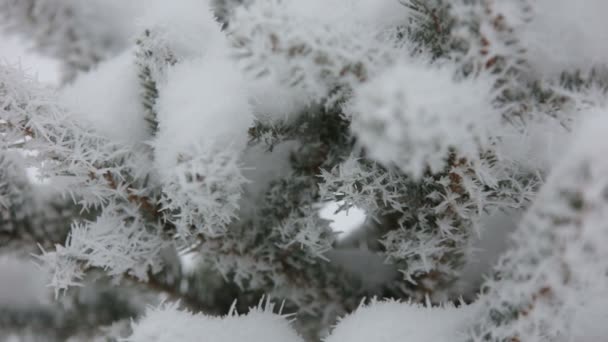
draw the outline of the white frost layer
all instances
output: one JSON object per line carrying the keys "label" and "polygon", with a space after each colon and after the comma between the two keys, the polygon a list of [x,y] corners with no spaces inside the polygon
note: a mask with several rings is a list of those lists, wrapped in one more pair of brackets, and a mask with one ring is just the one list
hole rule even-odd
{"label": "white frost layer", "polygon": [[146,315],[140,322],[133,324],[133,334],[125,341],[130,342],[199,342],[203,341],[218,342],[304,342],[291,327],[288,321],[283,317],[272,313],[267,310],[255,309],[247,315],[231,315],[224,317],[214,317],[177,310],[176,306],[165,306],[165,307],[148,311]]}
{"label": "white frost layer", "polygon": [[533,17],[529,25],[524,26],[521,36],[523,44],[528,50],[528,56],[535,70],[539,71],[546,76],[557,76],[561,71],[579,69],[586,70],[595,65],[601,64],[605,65],[608,60],[608,23],[604,17],[608,11],[608,2],[604,0],[587,0],[583,2],[568,0],[538,0],[531,2]]}
{"label": "white frost layer", "polygon": [[[608,250],[605,243],[608,239],[606,188],[608,188],[608,162],[605,157],[608,152],[608,146],[605,137],[608,126],[608,115],[602,108],[584,114],[589,118],[575,135],[572,144],[554,169],[512,237],[513,247],[504,254],[496,269],[501,277],[487,279],[482,304],[486,312],[478,336],[491,335],[491,340],[505,340],[516,336],[523,341],[581,341],[592,340],[601,329],[602,315],[596,312],[595,302],[599,299],[606,298],[608,283],[606,272],[608,268]],[[498,314],[506,318],[497,327],[495,318]],[[600,329],[587,330],[586,325],[591,321]],[[520,314],[510,317],[514,310]]]}
{"label": "white frost layer", "polygon": [[456,341],[461,337],[465,335],[477,312],[475,306],[464,306],[457,308],[452,306],[438,307],[428,307],[418,304],[390,302],[376,302],[364,307],[360,308],[354,313],[342,319],[325,342],[391,342],[395,341],[430,342],[449,342]]}
{"label": "white frost layer", "polygon": [[227,45],[225,35],[220,31],[220,26],[213,14],[208,0],[180,0],[179,5],[169,1],[161,0],[150,1],[142,18],[138,23],[139,31],[150,30],[163,32],[163,40],[169,44],[169,49],[178,57],[198,57],[218,52],[215,47],[222,44]]}
{"label": "white frost layer", "polygon": [[131,143],[141,141],[147,138],[148,126],[144,118],[144,112],[140,95],[141,90],[133,55],[133,51],[128,51],[101,64],[93,71],[83,74],[61,92],[61,99],[76,116],[90,125],[101,134],[115,141]]}
{"label": "white frost layer", "polygon": [[403,5],[398,1],[392,0],[310,0],[306,1],[292,0],[289,5],[295,13],[297,13],[303,18],[319,20],[325,23],[343,23],[347,25],[355,25],[359,24],[379,27],[389,27],[405,23],[409,15],[409,11],[407,7]]}
{"label": "white frost layer", "polygon": [[[122,54],[101,64],[94,70],[78,77],[74,83],[66,87],[62,92],[62,99],[70,109],[102,134],[108,138],[122,142],[139,142],[149,138],[148,125],[144,118],[145,113],[143,109],[141,95],[142,90],[134,57],[134,52],[130,49]],[[197,58],[203,56],[213,60],[227,59],[227,45],[226,40],[211,12],[208,1],[187,0],[177,6],[164,1],[155,1],[147,9],[142,17],[135,17],[139,31],[156,28],[163,32],[165,41],[170,42],[170,48],[178,57]],[[235,73],[223,67],[229,62],[219,62],[220,66],[216,70],[217,64],[206,69],[205,75],[192,70],[192,75],[207,79],[199,84],[194,84],[191,76],[187,81],[187,90],[179,86],[184,84],[178,80],[169,90],[184,92],[182,98],[190,97],[212,99],[219,91],[209,94],[213,97],[200,96],[197,90],[205,91],[213,87],[214,82],[221,85],[234,79]],[[186,69],[197,64],[194,62],[188,66],[184,66],[180,70]],[[229,93],[224,87],[225,92],[221,98],[227,98]],[[186,71],[181,74],[189,74],[191,71]]]}
{"label": "white frost layer", "polygon": [[372,158],[384,164],[395,165],[405,172],[417,178],[428,168],[435,173],[441,171],[445,165],[446,158],[452,148],[457,150],[459,156],[477,161],[481,146],[487,143],[488,127],[495,125],[499,116],[491,104],[491,80],[481,79],[454,80],[454,70],[447,67],[435,67],[417,63],[403,62],[387,70],[378,77],[356,89],[354,97],[348,111],[352,118],[352,129]]}
{"label": "white frost layer", "polygon": [[252,111],[258,120],[265,123],[286,122],[294,118],[308,106],[308,101],[302,92],[283,86],[276,77],[266,77],[268,78],[253,79],[249,80],[250,100],[252,107]]}
{"label": "white frost layer", "polygon": [[[527,122],[525,127],[509,127],[505,125],[499,133],[500,137],[500,141],[496,146],[497,152],[503,161],[513,161],[528,170],[547,172],[558,162],[562,152],[571,144],[572,134],[557,120],[551,118],[543,117],[541,113],[538,120],[531,120]],[[579,113],[576,113],[577,121],[583,115]]]}
{"label": "white frost layer", "polygon": [[158,106],[159,133],[155,142],[157,155],[156,161],[162,176],[176,165],[181,154],[196,150],[201,146],[212,148],[216,147],[222,149],[233,148],[238,152],[245,147],[248,137],[247,131],[253,121],[248,99],[247,88],[240,73],[230,60],[210,57],[197,59],[179,64],[169,72],[167,85],[161,88]]}

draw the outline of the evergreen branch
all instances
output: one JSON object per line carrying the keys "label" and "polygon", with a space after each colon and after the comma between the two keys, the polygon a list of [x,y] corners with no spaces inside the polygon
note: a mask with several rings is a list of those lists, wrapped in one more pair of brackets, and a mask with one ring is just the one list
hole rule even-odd
{"label": "evergreen branch", "polygon": [[158,122],[156,108],[156,103],[159,96],[158,89],[158,83],[164,79],[165,68],[175,65],[178,61],[171,51],[166,47],[160,38],[149,29],[146,29],[141,37],[136,40],[137,48],[135,54],[137,66],[139,70],[138,76],[140,81],[143,107],[146,113],[145,119],[149,126],[151,135],[155,136],[158,131]]}

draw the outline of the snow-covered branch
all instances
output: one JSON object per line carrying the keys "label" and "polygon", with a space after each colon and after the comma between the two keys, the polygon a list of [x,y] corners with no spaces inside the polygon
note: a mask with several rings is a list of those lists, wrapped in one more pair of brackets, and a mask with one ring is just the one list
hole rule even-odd
{"label": "snow-covered branch", "polygon": [[128,1],[126,5],[120,1],[89,1],[86,5],[78,1],[66,0],[1,0],[0,5],[0,18],[4,21],[0,25],[0,29],[19,34],[31,42],[35,49],[48,56],[59,59],[64,65],[64,79],[69,80],[73,79],[78,72],[90,70],[101,61],[118,54],[129,45],[134,26],[132,17],[141,9],[143,4],[136,1]]}

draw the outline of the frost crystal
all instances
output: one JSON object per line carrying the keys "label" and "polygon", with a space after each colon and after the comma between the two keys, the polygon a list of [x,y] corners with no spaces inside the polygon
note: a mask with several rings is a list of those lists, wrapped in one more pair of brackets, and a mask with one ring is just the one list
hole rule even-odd
{"label": "frost crystal", "polygon": [[192,150],[193,156],[189,157],[184,155],[165,180],[164,197],[162,202],[163,210],[167,212],[168,220],[176,224],[178,233],[183,237],[187,237],[193,232],[203,233],[212,236],[222,234],[226,229],[227,225],[237,218],[236,216],[243,187],[248,181],[242,176],[237,154],[232,150],[223,151],[205,147]]}

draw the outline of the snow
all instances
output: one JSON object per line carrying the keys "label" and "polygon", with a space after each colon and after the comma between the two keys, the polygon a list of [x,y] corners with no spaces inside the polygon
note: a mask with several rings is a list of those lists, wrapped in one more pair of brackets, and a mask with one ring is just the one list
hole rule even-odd
{"label": "snow", "polygon": [[454,71],[448,67],[429,66],[410,61],[401,63],[387,70],[378,77],[360,86],[355,92],[354,97],[347,111],[352,118],[352,129],[372,158],[386,165],[395,165],[408,174],[419,179],[428,166],[434,174],[442,170],[451,148],[457,149],[459,157],[465,157],[469,160],[479,160],[480,144],[486,143],[487,135],[486,128],[500,116],[491,105],[491,81],[486,79],[469,79],[457,82],[454,78]]}
{"label": "snow", "polygon": [[170,50],[177,56],[187,58],[198,57],[219,52],[216,47],[223,44],[227,45],[225,35],[221,33],[219,24],[214,17],[208,0],[180,0],[179,6],[163,0],[153,0],[147,4],[141,19],[136,22],[140,32],[147,30],[161,32],[163,41],[167,43]]}
{"label": "snow", "polygon": [[341,319],[331,334],[324,342],[388,342],[401,341],[424,342],[453,342],[463,338],[476,316],[476,307],[472,305],[456,307],[449,305],[438,307],[430,307],[419,304],[407,303],[402,303],[394,301],[380,302],[373,301],[371,304],[361,307],[352,314]]}
{"label": "snow", "polygon": [[523,46],[528,50],[527,55],[534,71],[539,72],[542,76],[551,77],[559,76],[560,72],[577,70],[587,71],[593,66],[604,65],[608,57],[608,25],[605,19],[605,15],[608,11],[608,2],[601,0],[587,0],[582,4],[576,1],[566,0],[538,0],[530,3],[532,10],[532,21],[521,28],[521,37]]}
{"label": "snow", "polygon": [[557,120],[540,113],[535,120],[529,120],[524,127],[513,127],[503,126],[498,133],[500,137],[500,142],[496,146],[497,151],[503,161],[511,161],[520,165],[527,170],[538,171],[546,173],[559,161],[561,154],[572,142],[572,134],[564,125]]}
{"label": "snow", "polygon": [[242,177],[240,157],[248,142],[248,130],[254,121],[248,99],[247,86],[239,72],[231,61],[214,55],[185,61],[169,70],[166,85],[159,87],[158,112],[159,131],[153,143],[155,151],[155,165],[165,186],[164,210],[180,212],[177,216],[169,219],[175,222],[182,236],[186,235],[192,224],[199,222],[197,229],[214,235],[223,231],[226,225],[235,217],[243,186],[247,181]]}
{"label": "snow", "polygon": [[325,24],[334,24],[339,23],[345,25],[367,25],[378,28],[378,27],[387,28],[403,24],[409,16],[409,10],[398,1],[394,0],[312,0],[306,1],[289,0],[284,1],[288,7],[290,12],[297,13],[300,18],[311,19],[317,20]]}
{"label": "snow", "polygon": [[[236,9],[234,18],[227,32],[233,43],[233,54],[247,74],[254,79],[268,79],[296,91],[301,100],[311,102],[321,101],[339,86],[349,85],[365,79],[371,75],[378,69],[382,69],[397,52],[390,44],[382,44],[382,33],[399,21],[392,18],[399,13],[403,13],[402,21],[407,19],[405,7],[394,1],[384,0],[375,2],[367,1],[291,1],[270,0],[272,1],[257,1],[248,6]],[[374,15],[382,15],[391,11],[391,16],[380,19]],[[331,12],[325,9],[331,7]]]}
{"label": "snow", "polygon": [[[161,32],[161,40],[168,43],[170,51],[180,58],[196,59],[204,56],[205,61],[187,61],[170,72],[170,85],[162,84],[161,90],[160,119],[166,134],[171,134],[172,138],[183,137],[180,141],[188,140],[194,143],[193,134],[200,134],[201,125],[210,126],[209,115],[199,115],[195,112],[204,101],[217,106],[209,109],[205,113],[216,111],[223,105],[232,103],[235,111],[241,111],[245,118],[251,110],[247,107],[246,90],[238,91],[239,85],[242,81],[226,59],[227,53],[227,42],[212,14],[206,1],[187,0],[177,7],[162,1],[154,2],[140,19],[136,19],[141,31],[152,28]],[[94,70],[79,77],[62,91],[62,99],[72,111],[81,116],[107,137],[114,140],[131,143],[144,141],[149,138],[148,126],[145,120],[141,97],[142,90],[135,61],[134,51],[130,49],[120,55],[101,64]],[[163,112],[163,105],[174,105],[176,100],[184,110]],[[195,116],[206,117],[208,121],[195,124],[191,121]],[[244,98],[240,101],[232,101],[231,97],[241,93]],[[178,135],[176,127],[192,128],[187,132],[180,131]],[[199,76],[207,80],[207,88],[200,83]],[[216,116],[212,122],[222,124]],[[230,122],[234,118],[222,118]],[[188,120],[189,124],[184,126],[184,120]],[[219,101],[208,101],[211,97]],[[216,132],[212,127],[208,132]],[[230,87],[221,89],[222,85]]]}
{"label": "snow", "polygon": [[143,141],[148,138],[148,127],[144,117],[144,112],[140,94],[140,84],[134,62],[133,52],[129,50],[120,55],[101,64],[94,70],[79,77],[71,84],[62,89],[60,99],[76,117],[95,128],[100,134],[114,141],[125,143],[134,143]]}
{"label": "snow", "polygon": [[[598,109],[587,114],[588,118],[576,134],[572,144],[552,172],[513,236],[513,247],[506,252],[498,263],[496,270],[500,274],[500,278],[490,278],[484,286],[488,291],[484,292],[483,306],[487,308],[487,315],[479,335],[489,334],[496,340],[517,336],[524,340],[578,341],[587,336],[582,321],[593,314],[592,302],[607,296],[608,280],[606,276],[608,253],[605,242],[608,238],[606,191],[608,184],[608,163],[604,157],[608,152],[604,137],[608,123],[608,116],[604,109]],[[502,317],[500,326],[496,326],[495,317]],[[523,314],[512,315],[514,310]],[[596,333],[591,330],[589,339]],[[570,339],[573,334],[579,337]]]}
{"label": "snow", "polygon": [[303,98],[301,93],[287,87],[282,86],[278,80],[271,77],[258,79],[249,79],[250,84],[249,88],[252,110],[256,118],[260,121],[265,123],[270,122],[288,122],[299,114],[308,106],[308,102]]}
{"label": "snow", "polygon": [[200,144],[207,148],[232,149],[238,152],[244,149],[248,141],[247,132],[253,121],[246,85],[240,73],[230,60],[208,56],[208,58],[201,58],[183,62],[169,71],[167,84],[160,88],[158,107],[159,132],[154,144],[156,151],[156,163],[161,175],[166,173],[178,163],[179,155],[185,153]]}
{"label": "snow", "polygon": [[[490,295],[471,305],[431,307],[409,302],[375,301],[342,318],[324,342],[459,341],[481,319],[488,325],[475,327],[507,336],[549,332],[578,341],[602,340],[606,334],[607,263],[606,196],[608,165],[605,138],[608,120],[606,109],[585,112],[587,106],[606,105],[604,90],[575,97],[573,108],[550,108],[568,112],[575,130],[581,117],[595,118],[574,137],[560,120],[534,118],[513,130],[499,126],[495,86],[520,81],[517,67],[499,75],[501,83],[487,76],[464,77],[448,59],[430,65],[410,58],[382,36],[400,25],[415,24],[400,0],[258,0],[236,11],[237,20],[227,25],[228,32],[222,32],[206,0],[129,2],[97,0],[92,8],[78,4],[85,18],[109,19],[91,22],[91,37],[119,38],[110,45],[124,53],[105,61],[61,90],[61,99],[72,114],[105,138],[100,138],[73,122],[52,94],[30,80],[21,84],[11,72],[1,85],[8,95],[0,125],[4,131],[31,134],[31,146],[44,158],[55,158],[45,171],[55,185],[74,184],[73,194],[86,206],[97,206],[101,212],[94,222],[74,222],[67,243],[39,257],[53,272],[50,284],[60,291],[79,284],[90,266],[118,278],[129,274],[145,282],[148,272],[160,270],[174,244],[189,245],[211,236],[217,239],[193,248],[218,270],[256,291],[287,293],[301,311],[336,303],[319,302],[314,283],[323,277],[333,281],[333,274],[319,275],[300,262],[300,255],[277,262],[275,249],[295,245],[306,253],[327,259],[362,280],[363,289],[374,292],[402,278],[398,267],[409,281],[421,275],[420,292],[436,298],[475,297],[485,275]],[[318,177],[323,218],[329,218],[334,232],[342,231],[335,248],[316,207],[296,208],[277,225],[254,228],[255,248],[251,248],[247,231],[243,237],[218,238],[239,218],[245,230],[256,215],[271,181],[291,174],[290,157],[300,142],[281,142],[270,152],[248,143],[248,130],[256,119],[266,124],[287,124],[312,103],[328,100],[350,100],[345,107],[357,145],[351,151],[334,151],[343,161]],[[506,15],[516,31],[498,29],[501,23],[488,15],[481,20],[481,41],[462,24],[466,40],[474,36],[469,53],[476,54],[478,45],[492,44],[487,57],[496,53],[515,59],[524,53],[535,72],[525,77],[554,78],[564,70],[585,69],[608,60],[608,30],[603,17],[608,7],[602,0],[589,0],[584,6],[565,0],[537,0],[531,4],[531,21],[518,17],[523,1],[513,0],[490,7]],[[249,314],[214,317],[179,310],[177,304],[152,309],[133,326],[133,335],[126,341],[302,342],[286,317],[273,313],[272,306],[254,308]],[[39,275],[17,261],[0,257],[0,306],[27,307],[43,301]],[[137,51],[159,47],[176,60],[149,59],[160,65],[156,81],[159,97],[154,107],[160,129],[152,136],[145,118]],[[353,247],[347,240],[357,234],[367,218],[399,219],[400,227],[384,227],[381,251]],[[508,237],[521,215],[516,211],[486,213],[495,206],[519,208],[534,188],[519,179],[552,172],[548,182],[522,224],[511,247]],[[506,304],[527,310],[513,326],[496,327],[493,310]],[[161,205],[163,217],[145,218],[133,197],[142,194]],[[257,229],[271,229],[283,239],[269,247]],[[466,5],[491,4],[463,0],[454,4],[464,11],[461,24],[474,16]],[[128,48],[144,30],[152,30],[150,45]],[[110,188],[102,176],[107,172],[128,179]],[[514,100],[509,106],[527,108],[536,115],[537,104]],[[300,268],[310,285],[282,271]],[[446,157],[455,150],[458,160],[446,173]],[[175,232],[165,220],[176,224],[176,242],[160,231]],[[103,50],[96,39],[82,49]],[[499,264],[502,278],[491,278],[494,264]],[[359,300],[358,294],[346,293],[344,302]],[[154,175],[140,190],[142,175]],[[557,161],[571,144],[571,150],[562,162]],[[489,152],[492,156],[481,160],[480,152]],[[515,45],[508,39],[522,36]],[[153,147],[140,153],[145,143]],[[65,43],[63,35],[52,38]]]}
{"label": "snow", "polygon": [[244,316],[232,313],[224,317],[215,317],[181,311],[174,305],[166,305],[160,308],[148,310],[145,317],[140,321],[133,324],[133,333],[125,342],[197,342],[201,341],[224,342],[304,342],[290,326],[287,318],[272,313],[272,308],[256,308]]}

